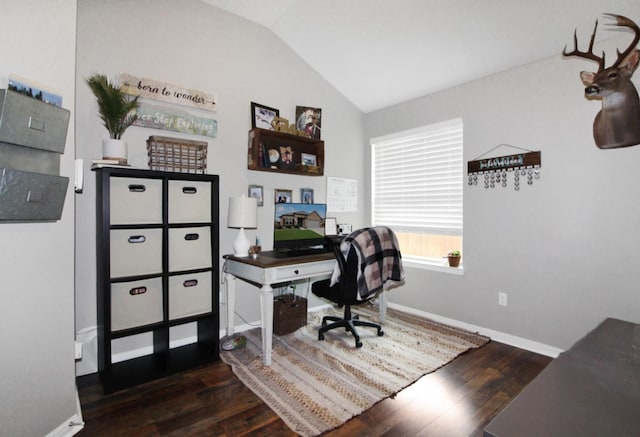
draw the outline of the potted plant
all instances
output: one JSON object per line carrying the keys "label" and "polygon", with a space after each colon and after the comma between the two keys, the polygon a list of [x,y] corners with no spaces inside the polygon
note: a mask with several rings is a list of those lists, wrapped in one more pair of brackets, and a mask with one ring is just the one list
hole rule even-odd
{"label": "potted plant", "polygon": [[458,250],[453,250],[447,254],[448,261],[450,267],[458,267],[460,262],[461,256],[460,251]]}
{"label": "potted plant", "polygon": [[93,93],[97,100],[99,113],[101,119],[110,136],[110,139],[104,139],[102,143],[103,159],[118,159],[121,164],[126,164],[127,156],[127,144],[121,138],[127,128],[135,122],[138,116],[134,111],[139,107],[138,96],[132,98],[123,92],[118,85],[109,81],[105,75],[99,74],[95,74],[85,79],[85,81]]}

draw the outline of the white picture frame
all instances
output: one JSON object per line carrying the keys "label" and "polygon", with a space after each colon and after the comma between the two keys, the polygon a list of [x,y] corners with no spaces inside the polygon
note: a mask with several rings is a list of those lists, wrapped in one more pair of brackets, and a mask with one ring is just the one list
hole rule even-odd
{"label": "white picture frame", "polygon": [[325,236],[334,236],[338,235],[338,231],[337,220],[335,217],[326,217],[325,220]]}
{"label": "white picture frame", "polygon": [[312,166],[316,166],[317,164],[317,160],[316,155],[307,153],[301,153],[301,162],[303,165]]}

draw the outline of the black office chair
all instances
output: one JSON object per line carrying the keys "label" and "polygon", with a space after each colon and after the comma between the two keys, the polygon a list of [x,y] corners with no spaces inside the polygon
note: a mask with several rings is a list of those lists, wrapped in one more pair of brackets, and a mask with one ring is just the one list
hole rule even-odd
{"label": "black office chair", "polygon": [[[315,295],[333,302],[344,307],[344,317],[327,316],[323,317],[321,327],[318,333],[318,339],[323,341],[325,332],[333,329],[343,327],[347,331],[352,333],[355,339],[355,344],[358,349],[363,346],[355,326],[376,328],[378,336],[383,336],[384,332],[380,324],[362,320],[360,320],[358,314],[352,315],[351,306],[364,304],[376,297],[377,293],[373,293],[364,298],[359,298],[359,273],[364,269],[364,263],[360,263],[356,246],[352,245],[348,251],[346,260],[341,250],[339,242],[333,241],[331,245],[337,261],[340,274],[339,281],[332,286],[330,279],[315,282],[312,287],[312,291]],[[394,248],[393,253],[400,271],[394,271],[393,278],[387,278],[399,281],[403,279],[402,267],[399,259],[400,251]],[[379,259],[384,254],[381,250],[372,257]],[[364,230],[359,230],[347,237],[347,240],[355,234],[360,233]],[[389,229],[385,229],[385,232],[389,232],[393,235]],[[376,228],[366,228],[365,231]],[[397,244],[394,235],[393,242]],[[389,256],[388,250],[385,256]]]}

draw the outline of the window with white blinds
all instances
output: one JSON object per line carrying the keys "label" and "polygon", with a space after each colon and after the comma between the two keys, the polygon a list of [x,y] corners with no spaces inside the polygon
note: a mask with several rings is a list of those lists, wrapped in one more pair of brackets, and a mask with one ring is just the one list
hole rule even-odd
{"label": "window with white blinds", "polygon": [[[413,241],[412,246],[416,246],[416,239],[426,235],[447,237],[456,237],[452,240],[436,238],[444,247],[437,249],[433,247],[426,248],[414,247],[407,253],[403,248],[403,257],[430,258],[441,258],[450,250],[460,250],[463,227],[463,198],[462,194],[463,184],[463,124],[461,118],[372,139],[372,225],[385,225],[404,235],[408,241]],[[433,241],[423,241],[423,245],[434,245]]]}

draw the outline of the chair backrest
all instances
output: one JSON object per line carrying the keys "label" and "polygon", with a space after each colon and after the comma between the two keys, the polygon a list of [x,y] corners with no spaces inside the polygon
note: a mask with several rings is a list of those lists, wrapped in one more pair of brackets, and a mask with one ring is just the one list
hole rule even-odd
{"label": "chair backrest", "polygon": [[[346,280],[351,280],[355,276],[355,286],[356,294],[352,300],[365,301],[373,297],[384,288],[400,284],[404,281],[404,272],[402,264],[402,258],[396,236],[390,228],[382,226],[358,229],[345,238],[342,245],[349,244],[351,248],[347,256],[346,265],[340,270],[346,272]],[[350,264],[349,258],[353,253],[353,264]]]}
{"label": "chair backrest", "polygon": [[358,258],[356,250],[352,247],[349,251],[346,260],[342,253],[339,244],[334,244],[332,248],[334,253],[341,273],[339,281],[335,286],[339,287],[341,298],[345,304],[353,304],[361,302],[358,298],[357,285],[358,271],[359,267],[358,262]]}

